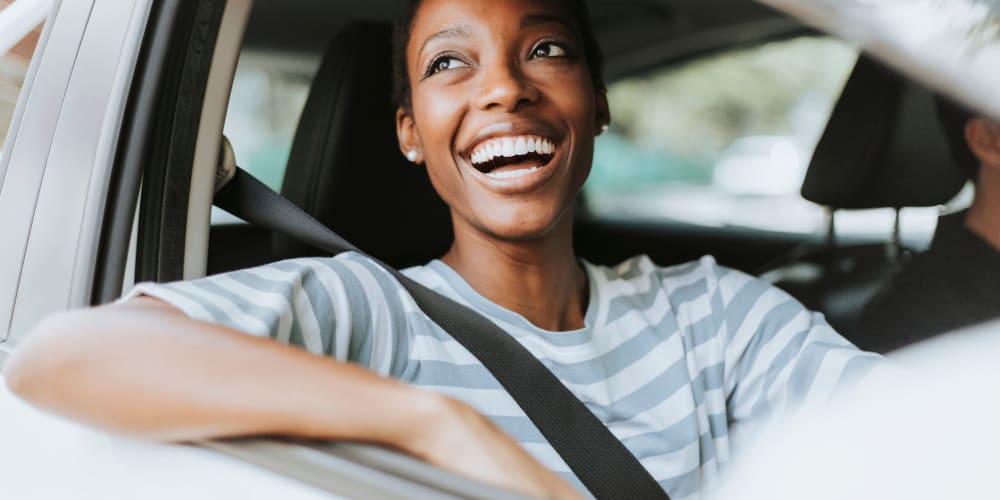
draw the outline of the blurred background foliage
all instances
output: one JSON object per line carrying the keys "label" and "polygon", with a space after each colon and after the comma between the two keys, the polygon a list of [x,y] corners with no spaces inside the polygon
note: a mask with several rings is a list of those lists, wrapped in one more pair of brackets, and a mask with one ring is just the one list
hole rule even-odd
{"label": "blurred background foliage", "polygon": [[610,85],[608,93],[612,116],[612,129],[598,139],[590,189],[610,190],[633,189],[674,182],[708,184],[712,180],[714,167],[724,150],[741,137],[764,135],[786,137],[810,154],[857,55],[856,50],[836,40],[818,37],[800,37],[721,53],[618,81]]}

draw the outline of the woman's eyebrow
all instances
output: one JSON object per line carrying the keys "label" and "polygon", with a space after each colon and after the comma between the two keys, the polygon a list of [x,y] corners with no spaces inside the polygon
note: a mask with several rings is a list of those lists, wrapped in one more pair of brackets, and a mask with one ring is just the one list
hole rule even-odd
{"label": "woman's eyebrow", "polygon": [[560,16],[549,14],[528,14],[522,17],[520,25],[521,29],[543,24],[548,24],[553,23],[565,26],[571,33],[576,33],[570,23]]}
{"label": "woman's eyebrow", "polygon": [[423,53],[427,45],[431,42],[437,39],[445,38],[468,37],[471,31],[468,25],[452,25],[431,35],[423,42],[418,52],[418,56]]}

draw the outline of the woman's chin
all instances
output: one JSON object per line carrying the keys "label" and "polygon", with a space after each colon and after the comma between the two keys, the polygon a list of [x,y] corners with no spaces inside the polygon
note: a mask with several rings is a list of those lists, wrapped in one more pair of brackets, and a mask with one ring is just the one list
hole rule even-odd
{"label": "woman's chin", "polygon": [[537,241],[553,234],[563,218],[551,211],[526,210],[482,219],[480,229],[494,237],[504,241],[519,242]]}

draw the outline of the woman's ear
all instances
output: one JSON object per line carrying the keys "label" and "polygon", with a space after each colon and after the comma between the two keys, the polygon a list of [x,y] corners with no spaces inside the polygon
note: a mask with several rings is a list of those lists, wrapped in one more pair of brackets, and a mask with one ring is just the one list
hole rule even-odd
{"label": "woman's ear", "polygon": [[596,119],[597,129],[596,134],[599,135],[608,129],[611,123],[611,119],[606,89],[601,88],[596,91],[596,107],[597,115]]}
{"label": "woman's ear", "polygon": [[976,117],[971,119],[966,123],[965,132],[966,141],[971,151],[977,158],[983,167],[1000,170],[1000,124],[984,118]]}
{"label": "woman's ear", "polygon": [[402,107],[397,108],[396,119],[397,137],[401,152],[409,161],[415,164],[421,164],[423,161],[422,150],[412,115]]}

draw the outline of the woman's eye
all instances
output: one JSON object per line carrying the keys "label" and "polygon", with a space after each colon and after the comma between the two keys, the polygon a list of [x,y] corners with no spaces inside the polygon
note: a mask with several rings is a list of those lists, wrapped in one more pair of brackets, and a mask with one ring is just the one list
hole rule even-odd
{"label": "woman's eye", "polygon": [[425,76],[430,76],[439,72],[458,68],[468,66],[465,62],[453,56],[441,56],[432,61],[427,71]]}
{"label": "woman's eye", "polygon": [[532,56],[537,58],[554,57],[563,57],[567,56],[567,52],[565,48],[553,42],[543,42],[535,47],[532,52]]}

